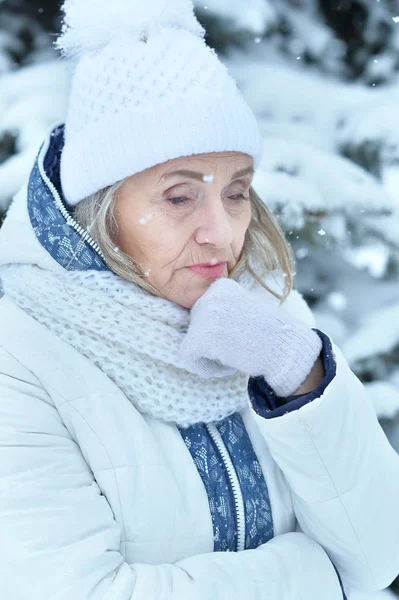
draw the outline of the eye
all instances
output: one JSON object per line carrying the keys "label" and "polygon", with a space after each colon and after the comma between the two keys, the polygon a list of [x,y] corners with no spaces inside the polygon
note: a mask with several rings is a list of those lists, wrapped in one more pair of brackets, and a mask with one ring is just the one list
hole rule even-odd
{"label": "eye", "polygon": [[248,201],[250,198],[241,193],[242,194],[237,194],[230,196],[229,195],[229,199],[234,200],[244,201]]}
{"label": "eye", "polygon": [[185,203],[190,200],[189,199],[189,198],[185,196],[179,196],[181,197],[176,197],[168,198],[168,202],[175,206],[184,204]]}

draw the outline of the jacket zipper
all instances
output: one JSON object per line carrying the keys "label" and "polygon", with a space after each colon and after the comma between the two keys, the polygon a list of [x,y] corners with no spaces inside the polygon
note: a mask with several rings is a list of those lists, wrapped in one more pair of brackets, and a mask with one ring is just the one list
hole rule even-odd
{"label": "jacket zipper", "polygon": [[78,224],[69,213],[64,204],[58,192],[53,184],[47,176],[44,169],[43,162],[45,154],[47,151],[49,146],[49,142],[46,144],[44,143],[38,158],[38,166],[42,178],[52,195],[55,205],[65,219],[67,224],[73,228],[81,237],[82,241],[90,245],[97,254],[104,260],[104,255],[96,242],[91,237],[89,231]]}
{"label": "jacket zipper", "polygon": [[214,424],[206,424],[206,427],[221,456],[227,471],[232,488],[235,505],[237,529],[237,551],[241,551],[245,550],[245,539],[246,535],[245,526],[245,508],[241,489],[237,474],[227,449],[224,443],[221,435],[217,428]]}

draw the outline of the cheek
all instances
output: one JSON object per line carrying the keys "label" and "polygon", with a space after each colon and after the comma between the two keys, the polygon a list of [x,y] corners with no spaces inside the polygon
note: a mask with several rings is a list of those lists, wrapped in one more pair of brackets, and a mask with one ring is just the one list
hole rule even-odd
{"label": "cheek", "polygon": [[115,216],[118,226],[116,238],[117,244],[119,248],[134,260],[139,263],[146,261],[152,256],[162,254],[170,243],[165,237],[164,233],[169,230],[164,225],[161,218],[152,208],[145,203],[140,206],[137,202],[133,205],[130,198],[126,199],[123,195],[117,203],[115,207]]}
{"label": "cheek", "polygon": [[153,276],[161,270],[164,270],[164,276],[170,275],[169,271],[173,269],[176,262],[182,254],[187,241],[184,233],[166,224],[162,218],[155,217],[151,220],[138,226],[129,226],[125,225],[120,231],[120,248],[141,266],[146,270],[150,269]]}

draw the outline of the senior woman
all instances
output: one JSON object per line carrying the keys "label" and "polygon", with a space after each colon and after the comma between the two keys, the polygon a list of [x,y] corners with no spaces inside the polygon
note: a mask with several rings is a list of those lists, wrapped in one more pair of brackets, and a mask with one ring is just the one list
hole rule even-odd
{"label": "senior woman", "polygon": [[341,600],[350,589],[379,590],[389,585],[399,572],[399,460],[380,427],[364,388],[350,369],[341,351],[327,335],[313,327],[310,311],[293,286],[293,256],[276,221],[252,189],[252,178],[261,158],[261,141],[255,120],[225,68],[205,42],[189,1],[136,3],[126,1],[71,0],[65,4],[65,27],[58,46],[77,60],[66,123],[55,126],[42,144],[27,184],[15,198],[0,233],[0,271],[4,293],[0,301],[0,597],[9,600],[106,600],[269,600]]}

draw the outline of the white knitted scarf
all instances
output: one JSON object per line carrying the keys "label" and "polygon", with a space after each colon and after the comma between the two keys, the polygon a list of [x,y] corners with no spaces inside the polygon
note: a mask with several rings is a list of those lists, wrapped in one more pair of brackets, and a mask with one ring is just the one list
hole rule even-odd
{"label": "white knitted scarf", "polygon": [[[205,380],[183,368],[179,352],[180,344],[189,325],[190,311],[168,300],[154,296],[109,271],[67,271],[60,273],[44,270],[34,265],[8,265],[0,267],[0,275],[4,292],[32,317],[80,352],[100,368],[120,388],[139,411],[159,419],[187,427],[193,424],[219,421],[248,406],[248,376],[231,368],[226,376],[226,368],[216,366],[215,377]],[[247,273],[238,282],[248,288],[261,287]]]}

